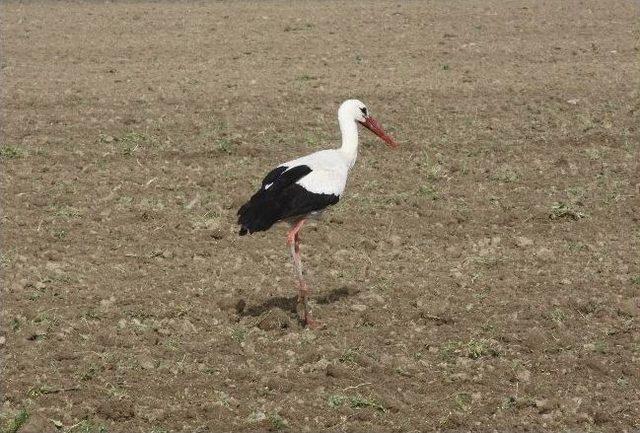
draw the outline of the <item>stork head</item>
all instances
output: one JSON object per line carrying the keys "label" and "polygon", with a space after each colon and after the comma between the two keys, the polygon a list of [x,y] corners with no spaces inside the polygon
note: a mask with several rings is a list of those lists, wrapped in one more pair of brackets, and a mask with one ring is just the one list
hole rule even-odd
{"label": "stork head", "polygon": [[355,99],[351,99],[342,103],[338,111],[339,118],[351,118],[374,133],[392,148],[399,146],[384,130],[380,124],[373,118],[365,104],[360,101]]}

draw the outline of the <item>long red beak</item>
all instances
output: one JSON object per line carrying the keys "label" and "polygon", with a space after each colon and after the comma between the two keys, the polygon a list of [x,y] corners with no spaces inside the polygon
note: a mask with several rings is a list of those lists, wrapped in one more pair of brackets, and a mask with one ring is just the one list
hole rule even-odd
{"label": "long red beak", "polygon": [[364,122],[358,122],[360,123],[379,137],[385,142],[392,148],[398,147],[398,145],[393,138],[392,138],[385,132],[380,124],[371,116],[366,116]]}

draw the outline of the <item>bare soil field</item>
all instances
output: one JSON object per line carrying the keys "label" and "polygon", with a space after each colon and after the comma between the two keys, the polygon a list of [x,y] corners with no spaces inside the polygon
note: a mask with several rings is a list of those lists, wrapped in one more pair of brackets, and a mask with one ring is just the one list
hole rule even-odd
{"label": "bare soil field", "polygon": [[[308,2],[262,1],[199,3],[2,2],[1,118],[2,202],[2,382],[0,429],[4,432],[432,431],[562,431],[621,432],[640,429],[640,216],[638,163],[640,75],[638,4],[621,1],[433,1],[417,2]],[[343,199],[319,222],[302,230],[302,255],[313,293],[314,314],[327,325],[318,331],[303,328],[295,316],[295,282],[282,227],[240,239],[234,215],[273,165],[312,151],[339,145],[336,109],[347,98],[360,98],[401,145],[392,153],[372,134],[362,133],[360,154]]]}

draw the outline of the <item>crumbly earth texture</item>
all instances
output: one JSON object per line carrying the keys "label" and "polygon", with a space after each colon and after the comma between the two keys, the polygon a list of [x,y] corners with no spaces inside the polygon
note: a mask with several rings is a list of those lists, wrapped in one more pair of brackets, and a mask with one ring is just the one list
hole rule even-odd
{"label": "crumbly earth texture", "polygon": [[[635,2],[567,1],[274,2],[2,2],[2,144],[2,383],[0,427],[9,432],[346,431],[500,430],[622,432],[640,428],[639,84],[639,13]],[[359,97],[401,145],[395,152],[363,130],[360,154],[343,200],[318,223],[302,229],[302,257],[313,293],[313,312],[327,326],[317,331],[302,328],[295,314],[295,282],[282,227],[239,239],[234,214],[276,163],[340,143],[335,110],[341,101]]]}

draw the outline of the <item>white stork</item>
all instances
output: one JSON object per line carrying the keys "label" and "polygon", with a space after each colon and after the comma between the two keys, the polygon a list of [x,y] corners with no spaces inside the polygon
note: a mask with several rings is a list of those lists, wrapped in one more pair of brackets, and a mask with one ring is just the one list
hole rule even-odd
{"label": "white stork", "polygon": [[317,217],[325,208],[338,202],[344,190],[350,170],[356,161],[358,148],[358,124],[368,128],[394,149],[398,145],[369,113],[365,105],[360,100],[348,100],[342,103],[338,111],[338,117],[342,138],[342,145],[339,149],[322,150],[281,164],[267,174],[263,180],[261,188],[238,211],[238,223],[241,227],[239,232],[240,236],[250,233],[267,230],[278,222],[288,222],[291,227],[287,236],[287,244],[290,248],[293,263],[298,283],[298,313],[306,325],[313,326],[317,324],[312,317],[306,301],[310,290],[304,279],[300,254],[300,238],[299,233],[306,220],[311,217]]}

